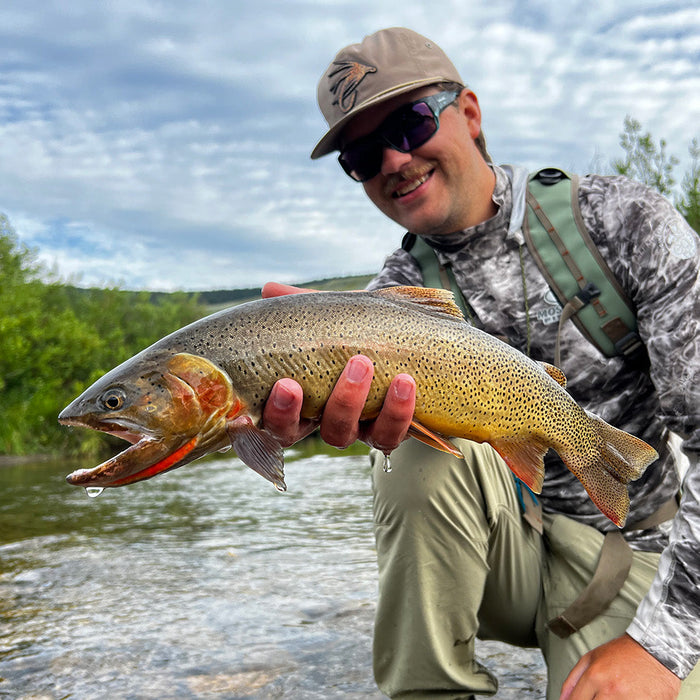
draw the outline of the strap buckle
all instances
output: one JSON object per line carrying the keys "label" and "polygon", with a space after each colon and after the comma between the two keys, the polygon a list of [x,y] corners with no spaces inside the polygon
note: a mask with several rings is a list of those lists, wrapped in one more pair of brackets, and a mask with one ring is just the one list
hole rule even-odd
{"label": "strap buckle", "polygon": [[584,306],[590,303],[594,299],[601,295],[601,291],[595,284],[591,282],[587,282],[583,288],[579,290],[579,291],[575,296],[579,298],[582,302]]}
{"label": "strap buckle", "polygon": [[615,348],[618,353],[627,357],[635,355],[644,346],[638,334],[634,332],[630,332],[614,343]]}

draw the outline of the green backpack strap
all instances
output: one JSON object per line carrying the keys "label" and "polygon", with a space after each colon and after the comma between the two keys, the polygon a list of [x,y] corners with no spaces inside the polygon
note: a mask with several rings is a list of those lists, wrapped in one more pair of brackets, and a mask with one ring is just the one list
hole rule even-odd
{"label": "green backpack strap", "polygon": [[432,288],[443,288],[452,291],[456,302],[467,319],[473,321],[474,315],[457,282],[451,267],[442,265],[439,260],[434,249],[427,244],[423,238],[412,233],[407,233],[402,242],[402,248],[411,254],[417,261],[421,269],[424,286]]}
{"label": "green backpack strap", "polygon": [[528,211],[523,224],[523,234],[530,251],[563,308],[559,324],[554,362],[559,367],[561,363],[559,338],[563,325],[570,317],[585,337],[608,357],[620,355],[635,366],[644,367],[648,362],[646,351],[637,331],[637,320],[634,306],[603,259],[587,231],[580,212],[578,198],[578,179],[552,167],[530,174],[527,195]]}

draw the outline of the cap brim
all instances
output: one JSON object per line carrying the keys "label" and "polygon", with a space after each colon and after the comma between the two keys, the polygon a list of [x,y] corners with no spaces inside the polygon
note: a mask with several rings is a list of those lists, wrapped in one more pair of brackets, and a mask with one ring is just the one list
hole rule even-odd
{"label": "cap brim", "polygon": [[310,155],[311,159],[317,159],[340,148],[338,141],[343,130],[352,119],[364,111],[394,97],[422,87],[452,80],[441,76],[436,76],[403,84],[392,89],[376,95],[350,110],[343,118],[334,124],[317,144]]}

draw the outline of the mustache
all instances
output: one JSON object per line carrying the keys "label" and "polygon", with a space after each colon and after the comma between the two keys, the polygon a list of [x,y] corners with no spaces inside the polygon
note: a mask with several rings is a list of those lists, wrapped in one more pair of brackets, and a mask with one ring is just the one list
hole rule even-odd
{"label": "mustache", "polygon": [[417,179],[424,176],[434,170],[437,165],[437,161],[426,161],[419,165],[410,165],[397,173],[394,173],[388,176],[383,189],[383,194],[388,197],[392,196],[397,187],[403,182]]}

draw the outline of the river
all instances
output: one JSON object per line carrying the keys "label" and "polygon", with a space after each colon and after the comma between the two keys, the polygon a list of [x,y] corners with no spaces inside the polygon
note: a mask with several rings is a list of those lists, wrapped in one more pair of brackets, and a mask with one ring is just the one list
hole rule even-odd
{"label": "river", "polygon": [[[287,493],[281,493],[234,458],[213,458],[125,488],[105,490],[98,498],[88,498],[84,490],[67,485],[63,477],[74,468],[93,464],[35,463],[0,467],[0,697],[27,700],[112,698],[195,699],[381,699],[371,674],[371,648],[376,579],[368,464],[365,454],[319,450],[315,441],[306,441],[300,449],[287,450]],[[502,676],[498,699],[542,699],[545,673],[539,653],[490,642],[478,646],[480,660]]]}

